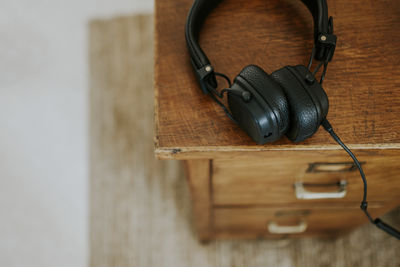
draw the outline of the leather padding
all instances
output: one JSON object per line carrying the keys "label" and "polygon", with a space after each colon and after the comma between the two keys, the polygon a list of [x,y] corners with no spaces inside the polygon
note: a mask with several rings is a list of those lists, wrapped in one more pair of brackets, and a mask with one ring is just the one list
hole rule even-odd
{"label": "leather padding", "polygon": [[289,117],[290,123],[289,128],[286,134],[289,139],[296,142],[302,141],[312,136],[318,129],[322,121],[326,117],[329,107],[328,96],[316,80],[313,84],[306,84],[305,77],[307,74],[312,75],[306,67],[302,65],[296,66],[287,66],[272,73],[271,77],[275,79],[282,87],[287,99],[289,107]]}
{"label": "leather padding", "polygon": [[251,65],[244,67],[238,76],[242,78],[250,84],[258,93],[269,106],[275,115],[279,132],[279,136],[285,134],[288,129],[289,125],[289,116],[288,103],[286,99],[285,95],[280,85],[273,80],[264,70],[259,67],[255,65]]}

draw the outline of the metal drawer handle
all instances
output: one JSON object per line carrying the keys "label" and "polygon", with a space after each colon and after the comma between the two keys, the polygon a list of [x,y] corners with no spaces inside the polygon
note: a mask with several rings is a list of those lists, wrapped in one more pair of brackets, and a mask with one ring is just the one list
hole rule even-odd
{"label": "metal drawer handle", "polygon": [[325,199],[340,198],[344,198],[347,192],[347,181],[343,180],[339,182],[339,187],[338,191],[332,192],[311,192],[305,189],[305,188],[302,182],[297,182],[294,184],[295,188],[295,192],[297,199]]}
{"label": "metal drawer handle", "polygon": [[[308,169],[305,171],[308,173],[313,173],[332,172],[348,172],[357,171],[357,168],[354,162],[338,162],[334,163],[330,162],[313,162],[315,163],[310,163]],[[365,162],[360,162],[360,164],[365,164]]]}
{"label": "metal drawer handle", "polygon": [[268,225],[268,229],[270,233],[275,234],[287,234],[300,233],[304,232],[307,228],[307,223],[304,221],[299,221],[301,222],[297,225],[293,226],[281,226],[274,222],[270,222]]}

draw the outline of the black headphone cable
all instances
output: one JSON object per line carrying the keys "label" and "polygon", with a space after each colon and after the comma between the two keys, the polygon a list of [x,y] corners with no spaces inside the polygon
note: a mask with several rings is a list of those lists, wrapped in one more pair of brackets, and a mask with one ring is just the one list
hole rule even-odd
{"label": "black headphone cable", "polygon": [[387,224],[378,218],[373,219],[367,210],[368,205],[367,200],[367,181],[364,172],[360,163],[356,157],[352,152],[340,139],[333,130],[332,126],[326,118],[321,122],[323,127],[332,137],[348,154],[352,158],[354,163],[358,169],[362,179],[364,187],[363,190],[363,198],[360,207],[365,214],[368,218],[370,222],[380,229],[393,236],[400,240],[400,232]]}

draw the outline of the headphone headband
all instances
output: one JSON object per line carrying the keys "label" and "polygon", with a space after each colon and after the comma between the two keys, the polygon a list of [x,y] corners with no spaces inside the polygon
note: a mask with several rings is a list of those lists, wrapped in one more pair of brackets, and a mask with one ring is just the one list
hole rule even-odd
{"label": "headphone headband", "polygon": [[[212,10],[220,4],[224,0],[195,0],[193,5],[189,13],[186,24],[185,33],[187,45],[190,55],[192,64],[203,91],[207,94],[209,85],[214,88],[218,85],[209,60],[199,44],[198,39],[203,23]],[[326,0],[300,0],[306,5],[313,17],[314,25],[314,45],[315,49],[314,54],[314,59],[321,61],[330,61],[332,58],[336,42],[336,38],[333,34],[333,26],[332,19],[328,17],[328,9]],[[326,37],[321,39],[321,36],[325,36]]]}

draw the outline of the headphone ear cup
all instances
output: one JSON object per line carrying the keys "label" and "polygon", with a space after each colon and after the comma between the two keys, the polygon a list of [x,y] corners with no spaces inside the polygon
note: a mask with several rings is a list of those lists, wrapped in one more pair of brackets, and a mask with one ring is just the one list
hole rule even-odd
{"label": "headphone ear cup", "polygon": [[288,103],[284,92],[279,84],[269,75],[261,68],[255,65],[248,65],[242,70],[236,79],[241,78],[249,83],[252,87],[267,104],[275,114],[279,131],[279,135],[281,136],[286,133],[289,127],[289,114]]}
{"label": "headphone ear cup", "polygon": [[240,97],[230,94],[228,98],[229,106],[233,116],[238,122],[240,127],[248,133],[257,143],[262,144],[278,140],[286,132],[289,127],[289,115],[288,104],[283,91],[280,85],[259,67],[254,65],[249,65],[244,68],[235,79],[231,89],[238,91],[248,91],[251,95],[251,100],[247,102],[243,101]]}
{"label": "headphone ear cup", "polygon": [[271,77],[281,85],[286,96],[288,102],[290,113],[290,123],[289,128],[286,134],[289,139],[295,142],[300,142],[312,136],[318,129],[322,121],[327,115],[329,107],[328,97],[323,89],[309,70],[304,65],[300,65],[296,66],[287,66],[276,71],[271,74]]}

